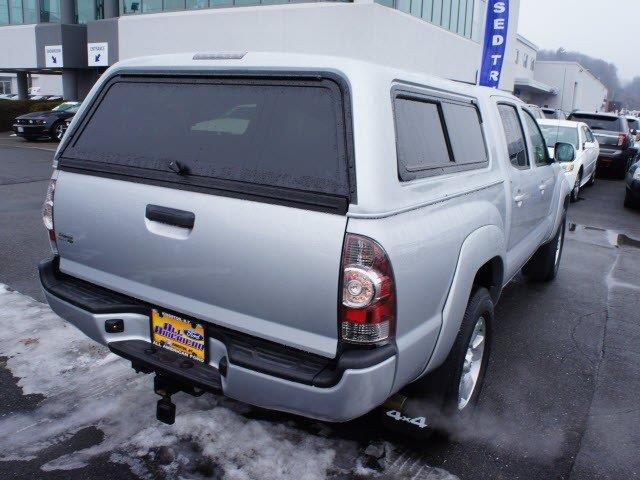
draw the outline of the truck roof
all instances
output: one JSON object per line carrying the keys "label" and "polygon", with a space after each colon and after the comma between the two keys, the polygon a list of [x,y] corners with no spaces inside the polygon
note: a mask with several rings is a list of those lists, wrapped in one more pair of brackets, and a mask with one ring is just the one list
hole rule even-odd
{"label": "truck roof", "polygon": [[182,71],[187,70],[233,70],[240,69],[253,71],[284,70],[308,70],[344,72],[350,79],[358,77],[371,79],[386,80],[391,84],[395,79],[478,97],[482,97],[498,95],[522,102],[516,97],[507,92],[457,81],[440,78],[423,72],[404,70],[379,63],[343,56],[334,56],[303,53],[268,52],[253,52],[195,52],[148,56],[129,59],[118,62],[108,70],[108,74],[119,70],[156,69]]}

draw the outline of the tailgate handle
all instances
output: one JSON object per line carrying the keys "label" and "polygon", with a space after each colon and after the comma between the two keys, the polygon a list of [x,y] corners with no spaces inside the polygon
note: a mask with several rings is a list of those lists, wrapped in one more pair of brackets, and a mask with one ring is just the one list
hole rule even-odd
{"label": "tailgate handle", "polygon": [[187,229],[192,229],[195,221],[195,213],[156,205],[146,205],[146,218],[150,220]]}

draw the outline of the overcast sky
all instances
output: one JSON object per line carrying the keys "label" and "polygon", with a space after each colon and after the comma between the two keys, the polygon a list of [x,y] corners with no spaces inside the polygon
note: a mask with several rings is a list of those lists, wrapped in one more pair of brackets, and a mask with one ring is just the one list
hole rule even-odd
{"label": "overcast sky", "polygon": [[636,76],[640,76],[640,41],[640,0],[520,0],[519,32],[542,49],[556,49],[562,47],[568,50],[573,50],[614,63],[618,68],[619,76],[624,80],[629,80]]}

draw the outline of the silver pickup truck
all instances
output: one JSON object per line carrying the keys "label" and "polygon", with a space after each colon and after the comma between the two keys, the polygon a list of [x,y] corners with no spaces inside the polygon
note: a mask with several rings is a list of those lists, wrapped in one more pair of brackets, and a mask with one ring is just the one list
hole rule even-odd
{"label": "silver pickup truck", "polygon": [[[272,53],[181,54],[124,61],[109,69],[91,91],[57,151],[43,213],[54,256],[40,264],[41,283],[53,311],[133,365],[137,372],[154,373],[158,420],[173,423],[176,414],[171,394],[216,392],[253,405],[328,421],[349,421],[385,404],[382,414],[393,422],[418,430],[431,426],[431,417],[414,411],[415,405],[428,404],[455,416],[474,411],[487,365],[496,304],[505,285],[521,271],[533,281],[550,281],[556,276],[562,252],[569,191],[561,166],[549,158],[542,132],[524,104],[510,94],[346,58]],[[575,152],[570,144],[556,144],[556,156],[568,161]]]}

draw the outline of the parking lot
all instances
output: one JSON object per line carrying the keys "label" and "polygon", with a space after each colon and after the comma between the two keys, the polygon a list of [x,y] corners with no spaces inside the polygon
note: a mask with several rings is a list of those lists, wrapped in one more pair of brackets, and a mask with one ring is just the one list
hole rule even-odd
{"label": "parking lot", "polygon": [[[453,442],[435,438],[421,443],[388,436],[376,426],[375,414],[345,425],[329,425],[252,408],[221,397],[206,396],[195,399],[180,394],[176,424],[169,426],[156,423],[152,376],[137,375],[125,363],[59,320],[42,301],[35,265],[50,254],[40,215],[55,144],[48,142],[28,143],[2,133],[0,137],[0,285],[0,353],[0,375],[3,387],[0,396],[0,478],[44,478],[59,479],[130,478],[379,478],[446,479],[636,478],[640,476],[640,377],[640,213],[622,208],[624,189],[621,181],[598,179],[569,210],[569,229],[559,276],[552,284],[529,284],[519,276],[506,288],[496,311],[497,324],[487,380],[480,402],[480,412],[473,426],[463,431],[452,431]],[[373,451],[384,452],[384,458],[374,459]]]}

